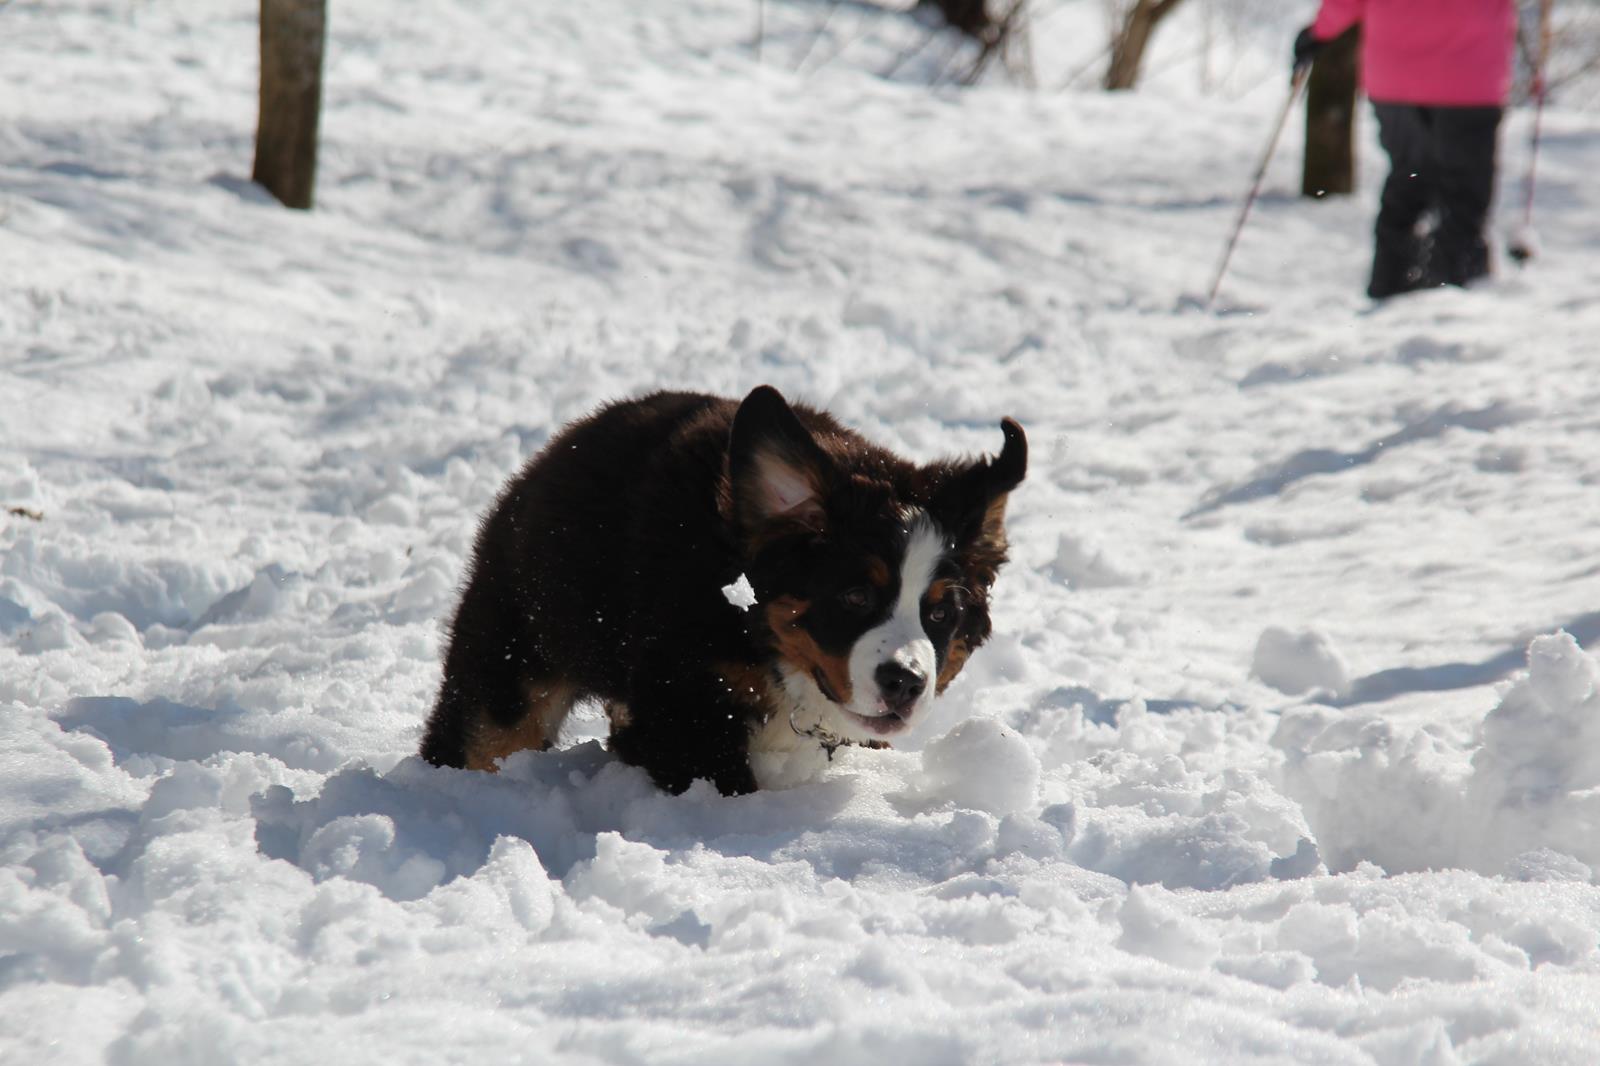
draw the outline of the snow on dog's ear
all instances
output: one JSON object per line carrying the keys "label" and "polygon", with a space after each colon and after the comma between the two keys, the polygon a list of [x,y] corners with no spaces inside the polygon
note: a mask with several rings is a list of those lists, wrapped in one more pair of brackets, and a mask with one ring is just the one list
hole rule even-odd
{"label": "snow on dog's ear", "polygon": [[827,525],[823,501],[832,476],[832,463],[779,392],[770,386],[759,386],[746,397],[735,414],[731,428],[728,457],[728,485],[731,516],[746,541],[758,538],[776,524],[820,532]]}
{"label": "snow on dog's ear", "polygon": [[1006,557],[1004,518],[1007,497],[1025,478],[1027,463],[1027,441],[1022,427],[1011,418],[1001,419],[1004,443],[999,456],[935,468],[937,480],[928,509],[955,540],[955,548],[969,579],[987,590]]}

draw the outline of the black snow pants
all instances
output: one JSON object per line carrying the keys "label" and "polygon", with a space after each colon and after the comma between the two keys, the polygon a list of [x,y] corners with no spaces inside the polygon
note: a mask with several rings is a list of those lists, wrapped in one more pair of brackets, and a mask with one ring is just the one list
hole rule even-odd
{"label": "black snow pants", "polygon": [[1383,188],[1375,235],[1375,252],[1368,295],[1383,298],[1416,289],[1447,284],[1461,286],[1489,272],[1489,250],[1484,234],[1494,192],[1498,127],[1504,110],[1499,107],[1426,106],[1374,101],[1381,144],[1391,159],[1391,172]]}

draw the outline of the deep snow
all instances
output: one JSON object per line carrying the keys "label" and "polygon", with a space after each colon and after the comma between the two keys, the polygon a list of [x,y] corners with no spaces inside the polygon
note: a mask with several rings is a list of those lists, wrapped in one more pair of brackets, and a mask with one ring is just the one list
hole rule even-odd
{"label": "deep snow", "polygon": [[[926,31],[842,4],[812,45],[826,3],[770,2],[761,64],[751,54],[752,3],[334,2],[318,210],[285,213],[250,187],[256,3],[17,1],[0,9],[0,1017],[2,1062],[1011,1062],[1584,1063],[1600,1058],[1600,379],[1592,367],[1600,322],[1600,117],[1556,105],[1546,116],[1537,262],[1472,292],[1433,292],[1375,307],[1360,296],[1380,158],[1364,125],[1361,195],[1323,204],[1295,198],[1292,127],[1213,314],[1195,311],[1285,85],[1281,57],[1306,4],[1213,4],[1216,51],[1195,57],[1196,21],[1163,32],[1147,91],[1115,98],[1053,87],[1099,49],[1098,4],[1063,2],[1037,26],[1042,91],[924,89],[950,52],[932,39],[889,80],[877,76]],[[413,758],[476,517],[519,463],[566,421],[611,398],[665,385],[737,393],[767,381],[916,458],[997,449],[1002,414],[1028,427],[1032,467],[1010,510],[1014,555],[997,588],[996,635],[911,740],[893,751],[841,750],[824,780],[749,797],[663,796],[604,752],[592,708],[557,752],[514,756],[498,776],[436,770]],[[1501,217],[1513,222],[1530,116],[1515,112],[1505,127]]]}

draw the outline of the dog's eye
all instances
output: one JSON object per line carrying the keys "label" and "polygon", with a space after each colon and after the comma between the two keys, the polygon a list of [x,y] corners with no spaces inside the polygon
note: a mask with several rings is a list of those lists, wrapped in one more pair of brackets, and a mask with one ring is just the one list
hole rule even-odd
{"label": "dog's eye", "polygon": [[840,595],[840,601],[847,608],[854,611],[864,611],[871,607],[873,598],[871,590],[864,586],[858,586],[847,589]]}
{"label": "dog's eye", "polygon": [[944,603],[940,603],[929,608],[927,615],[929,621],[935,623],[942,623],[948,619],[951,615],[951,608]]}

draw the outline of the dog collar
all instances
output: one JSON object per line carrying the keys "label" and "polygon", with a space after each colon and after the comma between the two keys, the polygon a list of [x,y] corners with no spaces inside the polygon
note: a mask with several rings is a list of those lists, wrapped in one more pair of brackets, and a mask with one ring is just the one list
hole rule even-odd
{"label": "dog collar", "polygon": [[830,764],[837,748],[848,746],[857,746],[877,750],[887,749],[891,746],[887,742],[875,740],[857,741],[842,738],[818,725],[802,730],[794,720],[794,714],[792,709],[789,714],[789,723],[793,732],[797,735],[814,739],[825,752]]}
{"label": "dog collar", "polygon": [[841,738],[818,725],[802,730],[795,721],[792,709],[789,713],[789,723],[793,732],[800,736],[815,739],[826,753],[828,761],[832,761],[835,751],[840,747],[854,743]]}

